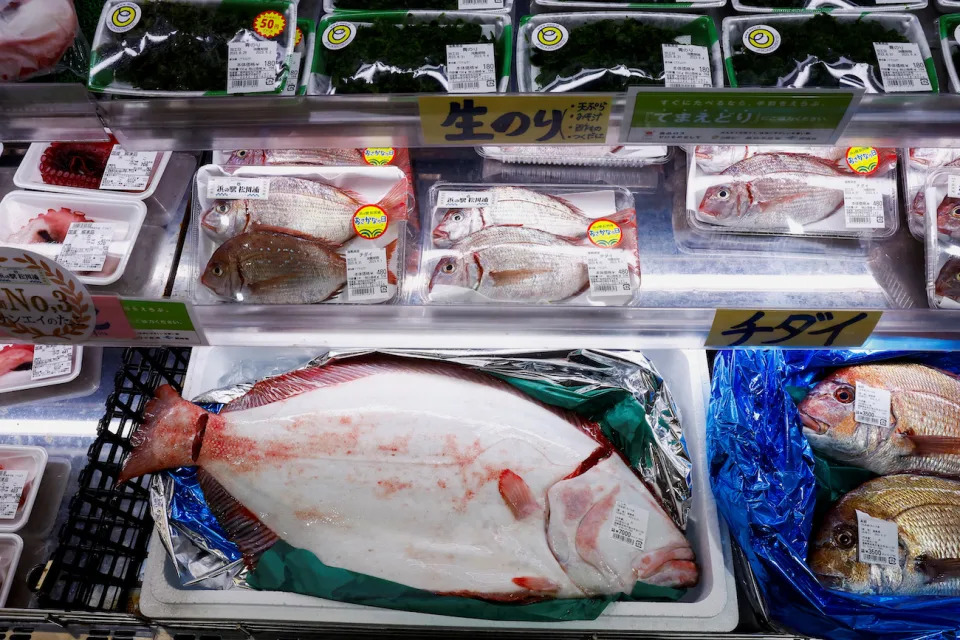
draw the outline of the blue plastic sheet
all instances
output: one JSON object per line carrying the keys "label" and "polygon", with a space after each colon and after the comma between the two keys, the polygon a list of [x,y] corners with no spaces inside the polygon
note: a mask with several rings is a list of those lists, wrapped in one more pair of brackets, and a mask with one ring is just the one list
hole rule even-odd
{"label": "blue plastic sheet", "polygon": [[802,433],[795,402],[814,384],[837,366],[894,359],[926,364],[960,374],[960,353],[947,353],[760,350],[730,350],[717,353],[707,425],[707,445],[711,482],[719,508],[747,556],[774,619],[797,632],[826,638],[847,639],[868,637],[893,638],[955,638],[960,626],[960,597],[862,596],[822,588],[804,562],[813,524],[817,487],[813,471],[815,458]]}

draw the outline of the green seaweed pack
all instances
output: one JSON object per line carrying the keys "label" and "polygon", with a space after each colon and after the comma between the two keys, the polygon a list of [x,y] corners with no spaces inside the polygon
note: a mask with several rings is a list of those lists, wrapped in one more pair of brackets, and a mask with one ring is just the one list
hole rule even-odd
{"label": "green seaweed pack", "polygon": [[[520,91],[564,92],[569,91],[625,91],[631,86],[711,87],[723,85],[720,49],[713,20],[708,16],[659,13],[601,13],[565,14],[547,14],[523,19],[518,36],[518,81]],[[697,73],[689,73],[690,67],[697,68]]]}
{"label": "green seaweed pack", "polygon": [[949,79],[951,92],[960,94],[960,13],[956,13],[942,16],[938,19],[937,24],[941,42],[941,49]]}
{"label": "green seaweed pack", "polygon": [[492,12],[472,12],[399,11],[395,12],[370,12],[326,15],[317,27],[315,54],[308,90],[309,95],[375,93],[484,93],[502,92],[507,89],[512,53],[512,27],[508,16]]}
{"label": "green seaweed pack", "polygon": [[902,13],[784,13],[776,15],[724,19],[723,30],[725,63],[730,84],[735,87],[760,87],[821,88],[862,87],[867,93],[939,91],[932,58],[916,15]]}
{"label": "green seaweed pack", "polygon": [[419,10],[463,10],[467,11],[490,10],[511,12],[513,5],[513,0],[324,0],[324,9],[325,13],[353,11]]}
{"label": "green seaweed pack", "polygon": [[102,9],[92,49],[88,86],[94,92],[164,96],[280,93],[286,84],[296,31],[296,2],[286,0],[108,0]]}

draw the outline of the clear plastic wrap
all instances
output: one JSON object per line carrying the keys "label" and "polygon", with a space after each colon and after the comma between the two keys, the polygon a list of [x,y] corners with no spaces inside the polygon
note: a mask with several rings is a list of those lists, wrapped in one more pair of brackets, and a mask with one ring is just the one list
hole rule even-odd
{"label": "clear plastic wrap", "polygon": [[[11,533],[21,530],[27,523],[38,495],[41,482],[48,458],[48,452],[42,447],[34,446],[0,445],[0,472],[4,472],[4,501],[0,502],[0,533]],[[19,347],[29,347],[32,351],[33,345],[15,345]],[[0,351],[0,361],[3,355]]]}
{"label": "clear plastic wrap", "polygon": [[770,13],[786,11],[832,11],[836,10],[843,11],[898,12],[926,9],[929,0],[856,0],[732,0],[733,9],[742,13]]}
{"label": "clear plastic wrap", "polygon": [[456,184],[443,182],[432,185],[423,216],[420,266],[416,280],[409,280],[408,293],[417,302],[500,304],[508,303],[624,306],[635,302],[639,296],[640,270],[634,200],[626,188],[567,185]]}
{"label": "clear plastic wrap", "polygon": [[549,12],[584,11],[618,10],[623,11],[627,10],[646,9],[667,10],[671,9],[684,10],[691,9],[698,10],[710,8],[718,8],[726,6],[726,0],[695,0],[688,2],[668,0],[637,3],[633,2],[619,2],[607,0],[531,0],[531,7],[534,13]]}
{"label": "clear plastic wrap", "polygon": [[340,12],[352,12],[382,10],[462,10],[471,11],[486,10],[502,12],[512,12],[513,0],[323,0],[323,6],[325,13]]}
{"label": "clear plastic wrap", "polygon": [[364,148],[276,149],[238,149],[226,151],[213,151],[213,164],[244,166],[303,165],[316,166],[396,166],[409,175],[411,167],[409,150],[402,148],[384,147],[382,148]]}
{"label": "clear plastic wrap", "polygon": [[703,231],[741,235],[762,234],[835,237],[882,238],[892,236],[899,227],[897,149],[876,147],[851,147],[701,146],[688,154],[687,213],[690,225]]}
{"label": "clear plastic wrap", "polygon": [[310,19],[298,18],[294,41],[294,50],[291,58],[290,69],[283,92],[285,96],[306,94],[309,79],[315,52],[316,28],[316,23]]}
{"label": "clear plastic wrap", "polygon": [[172,0],[161,2],[146,0],[108,0],[103,8],[94,39],[88,86],[93,91],[123,94],[164,96],[281,93],[286,85],[293,53],[296,29],[296,3],[288,0]]}
{"label": "clear plastic wrap", "polygon": [[625,12],[584,12],[564,14],[545,14],[523,18],[518,32],[517,61],[518,87],[521,92],[622,91],[633,85],[680,87],[723,87],[722,57],[715,26],[712,17],[681,14]]}
{"label": "clear plastic wrap", "polygon": [[670,159],[670,147],[651,145],[590,146],[556,146],[532,145],[530,146],[489,146],[477,147],[477,152],[482,157],[506,163],[611,167],[641,167],[653,164],[663,164]]}
{"label": "clear plastic wrap", "polygon": [[253,304],[306,304],[324,302],[380,303],[395,299],[403,272],[410,195],[405,173],[396,167],[243,166],[238,167],[206,165],[197,172],[194,196],[194,233],[197,249],[196,280],[193,284],[193,299],[198,302],[232,301]]}
{"label": "clear plastic wrap", "polygon": [[924,192],[926,204],[925,227],[925,239],[928,301],[931,307],[956,310],[960,309],[960,167],[943,167],[928,174]]}
{"label": "clear plastic wrap", "polygon": [[75,82],[84,80],[89,62],[89,51],[88,46],[79,28],[77,15],[72,0],[1,0],[0,5],[0,83],[38,79],[44,81],[61,81]]}
{"label": "clear plastic wrap", "polygon": [[0,607],[5,606],[7,598],[13,583],[21,554],[23,546],[22,540],[19,536],[12,534],[0,534]]}
{"label": "clear plastic wrap", "polygon": [[316,50],[308,91],[310,95],[368,93],[418,93],[422,92],[477,93],[505,92],[509,84],[512,55],[512,25],[509,15],[493,12],[383,11],[325,15],[318,25]]}
{"label": "clear plastic wrap", "polygon": [[931,172],[941,167],[960,167],[960,149],[938,148],[909,148],[903,150],[903,185],[905,197],[904,201],[907,208],[907,218],[909,229],[915,238],[922,240],[925,235],[925,226],[924,219],[926,208],[925,190],[927,178]]}
{"label": "clear plastic wrap", "polygon": [[903,13],[867,13],[838,11],[830,13],[786,13],[758,16],[727,17],[722,22],[723,49],[729,82],[732,87],[787,87],[791,88],[834,87],[861,87],[868,93],[897,92],[937,92],[939,88],[933,60],[921,24],[915,15]]}
{"label": "clear plastic wrap", "polygon": [[[960,14],[953,14],[940,17],[937,21],[937,26],[940,38],[941,51],[949,80],[950,91],[954,93],[960,93]],[[953,2],[953,9],[960,7],[960,2]]]}

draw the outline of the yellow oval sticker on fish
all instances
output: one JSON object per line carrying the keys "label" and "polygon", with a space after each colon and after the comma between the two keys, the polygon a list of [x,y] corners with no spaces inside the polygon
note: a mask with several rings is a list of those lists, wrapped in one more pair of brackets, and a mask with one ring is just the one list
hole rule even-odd
{"label": "yellow oval sticker on fish", "polygon": [[599,219],[592,222],[588,228],[588,237],[593,244],[600,247],[615,247],[622,241],[623,235],[621,227],[612,221],[604,219]]}
{"label": "yellow oval sticker on fish", "polygon": [[846,158],[846,162],[852,171],[858,174],[866,175],[870,175],[876,172],[879,166],[879,154],[876,148],[872,147],[851,147],[847,149]]}
{"label": "yellow oval sticker on fish", "polygon": [[396,156],[396,152],[394,148],[367,148],[363,150],[363,159],[367,164],[375,166],[382,166],[391,164]]}
{"label": "yellow oval sticker on fish", "polygon": [[359,236],[366,239],[375,239],[380,237],[386,232],[389,222],[389,218],[386,212],[380,207],[376,205],[364,205],[355,212],[352,223],[355,233]]}
{"label": "yellow oval sticker on fish", "polygon": [[286,26],[286,20],[282,14],[276,11],[266,11],[257,15],[253,23],[253,28],[256,33],[266,38],[271,38],[280,35],[284,30]]}

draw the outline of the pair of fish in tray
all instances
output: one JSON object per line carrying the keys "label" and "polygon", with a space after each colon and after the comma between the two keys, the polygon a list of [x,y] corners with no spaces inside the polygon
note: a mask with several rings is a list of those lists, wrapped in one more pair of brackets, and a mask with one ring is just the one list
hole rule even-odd
{"label": "pair of fish in tray", "polygon": [[[855,592],[889,595],[960,595],[960,376],[920,364],[892,362],[849,366],[834,371],[816,385],[798,407],[804,433],[814,451],[849,465],[861,467],[880,475],[845,495],[831,510],[811,543],[809,564],[824,586]],[[858,513],[897,524],[896,557],[880,563],[860,562]],[[890,393],[889,416],[885,427],[856,420],[857,394],[870,393],[864,387],[883,390]],[[886,406],[879,409],[881,418]]]}
{"label": "pair of fish in tray", "polygon": [[[201,277],[201,283],[222,297],[254,304],[305,304],[323,302],[340,293],[347,283],[347,262],[343,254],[344,244],[357,237],[353,225],[354,215],[364,202],[359,194],[316,180],[287,176],[270,177],[268,199],[215,200],[202,215],[201,225],[209,235],[223,242],[212,255]],[[405,180],[397,183],[378,204],[393,221],[402,219],[406,210],[407,186]],[[396,240],[385,248],[388,266],[397,246]],[[391,284],[397,284],[396,274],[390,270],[387,280]]]}
{"label": "pair of fish in tray", "polygon": [[[595,247],[587,238],[592,218],[562,197],[523,188],[503,186],[486,190],[493,204],[482,207],[449,209],[433,230],[432,239],[435,247],[449,250],[450,254],[440,259],[433,271],[428,284],[432,297],[441,286],[475,291],[489,300],[509,302],[561,302],[575,297],[589,290],[588,250]],[[630,230],[635,228],[632,208],[616,213],[613,219]]]}

